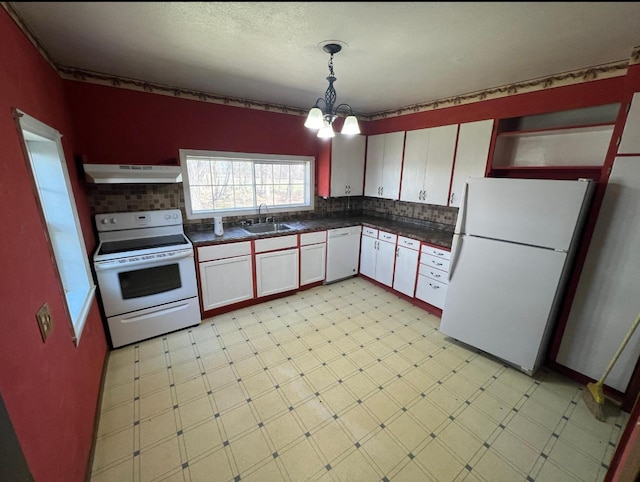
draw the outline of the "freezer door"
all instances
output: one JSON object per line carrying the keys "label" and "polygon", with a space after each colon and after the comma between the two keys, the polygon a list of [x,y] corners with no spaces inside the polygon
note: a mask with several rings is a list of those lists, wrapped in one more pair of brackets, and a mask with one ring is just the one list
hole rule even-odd
{"label": "freezer door", "polygon": [[593,183],[589,181],[576,181],[492,178],[468,178],[455,232],[561,250],[568,250],[589,204]]}
{"label": "freezer door", "polygon": [[449,283],[440,328],[442,333],[509,362],[531,375],[541,362],[555,312],[556,300],[567,255],[563,252],[492,240],[455,235]]}

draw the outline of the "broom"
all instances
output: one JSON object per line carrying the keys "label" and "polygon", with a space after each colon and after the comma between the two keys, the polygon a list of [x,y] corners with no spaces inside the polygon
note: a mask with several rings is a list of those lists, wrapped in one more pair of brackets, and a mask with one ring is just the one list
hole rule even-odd
{"label": "broom", "polygon": [[605,400],[603,392],[603,385],[606,378],[615,364],[635,330],[640,323],[640,313],[628,331],[601,378],[597,382],[587,383],[587,390],[583,391],[582,397],[587,407],[598,421],[604,421],[603,407]]}

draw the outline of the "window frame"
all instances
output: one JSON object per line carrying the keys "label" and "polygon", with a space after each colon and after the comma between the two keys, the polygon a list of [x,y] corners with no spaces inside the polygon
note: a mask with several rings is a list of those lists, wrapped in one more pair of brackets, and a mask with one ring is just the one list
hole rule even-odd
{"label": "window frame", "polygon": [[[276,213],[306,211],[313,211],[315,207],[315,156],[300,156],[288,155],[215,151],[180,149],[179,154],[182,178],[186,217],[191,220],[200,219],[210,219],[219,216],[235,216],[258,215],[258,205],[250,208],[201,212],[193,212],[191,201],[191,181],[188,174],[187,158],[192,157],[217,158],[232,160],[243,160],[255,163],[265,162],[308,162],[306,171],[308,202],[303,205],[274,206],[268,204],[268,216]],[[254,177],[252,185],[255,191],[256,186]]]}
{"label": "window frame", "polygon": [[[45,231],[53,266],[57,276],[67,315],[74,344],[78,346],[94,299],[96,287],[92,274],[88,255],[68,170],[61,140],[63,136],[60,132],[18,109],[13,109],[15,118],[18,126],[27,168],[31,177],[34,195]],[[71,229],[65,230],[63,235],[58,235],[51,226],[47,208],[44,205],[41,185],[38,181],[34,162],[28,142],[49,142],[54,144],[57,152],[56,167],[58,167],[65,183],[55,186],[60,188],[59,194],[66,194],[66,199],[69,203],[69,210],[65,210],[65,214],[71,214],[73,218]],[[71,264],[81,263],[83,267],[73,272],[82,274],[83,278],[79,280],[71,275],[62,263],[69,260],[69,255],[64,255],[64,259],[59,259],[55,252],[61,253],[61,249],[54,246],[56,242],[63,244],[60,238],[70,234],[77,243],[77,249],[73,250]],[[81,284],[82,290],[68,288],[75,288]]]}

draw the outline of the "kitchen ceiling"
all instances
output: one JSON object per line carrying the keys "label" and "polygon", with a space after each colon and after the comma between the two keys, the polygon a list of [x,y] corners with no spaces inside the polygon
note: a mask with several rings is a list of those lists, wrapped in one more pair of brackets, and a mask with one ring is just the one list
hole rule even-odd
{"label": "kitchen ceiling", "polygon": [[347,45],[334,57],[337,103],[349,103],[356,113],[367,115],[579,69],[628,60],[634,47],[640,46],[640,2],[248,2],[10,2],[54,62],[61,67],[80,69],[220,95],[308,110],[326,91],[329,55],[320,48],[329,40],[339,40]]}

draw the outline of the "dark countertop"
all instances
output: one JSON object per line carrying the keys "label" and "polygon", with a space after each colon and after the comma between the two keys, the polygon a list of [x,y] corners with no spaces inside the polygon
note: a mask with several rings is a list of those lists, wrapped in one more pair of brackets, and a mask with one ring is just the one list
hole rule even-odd
{"label": "dark countertop", "polygon": [[224,232],[223,236],[216,236],[212,231],[203,231],[185,232],[195,247],[210,245],[234,241],[240,241],[293,234],[360,225],[369,226],[399,235],[408,237],[443,248],[450,249],[453,236],[453,232],[413,223],[396,221],[368,216],[337,217],[317,218],[305,220],[282,221],[293,229],[287,231],[258,234],[250,234],[239,226],[224,226]]}

